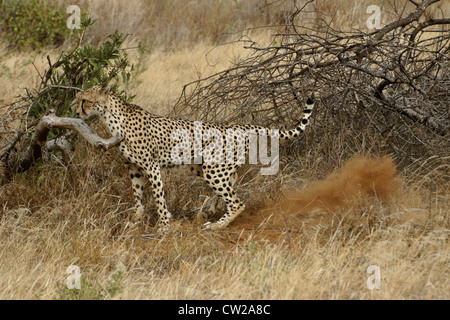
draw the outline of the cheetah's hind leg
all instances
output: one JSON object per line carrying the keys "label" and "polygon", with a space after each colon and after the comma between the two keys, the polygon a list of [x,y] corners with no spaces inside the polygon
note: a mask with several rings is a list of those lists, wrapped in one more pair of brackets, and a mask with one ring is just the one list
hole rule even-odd
{"label": "cheetah's hind leg", "polygon": [[236,171],[238,167],[237,165],[229,165],[220,164],[216,165],[203,165],[203,175],[205,180],[208,184],[219,197],[223,199],[226,205],[227,209],[226,213],[215,223],[208,222],[203,225],[203,229],[216,230],[221,229],[227,226],[238,216],[245,210],[245,206],[239,199],[234,191],[233,186],[236,180]]}

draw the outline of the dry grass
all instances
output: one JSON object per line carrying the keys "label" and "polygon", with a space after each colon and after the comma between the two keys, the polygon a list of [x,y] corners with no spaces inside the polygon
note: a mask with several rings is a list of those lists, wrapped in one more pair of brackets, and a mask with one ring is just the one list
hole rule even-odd
{"label": "dry grass", "polygon": [[[190,179],[183,171],[169,170],[165,175],[168,203],[175,216],[172,231],[163,238],[141,237],[152,233],[154,220],[149,217],[140,225],[132,226],[129,219],[132,212],[132,195],[129,189],[124,165],[112,151],[101,157],[83,146],[76,152],[74,160],[80,172],[75,174],[54,163],[45,164],[15,178],[10,184],[0,189],[3,207],[0,223],[0,299],[35,299],[318,299],[448,299],[449,232],[448,193],[444,186],[432,192],[425,189],[415,190],[414,185],[403,184],[396,196],[387,202],[373,196],[362,196],[351,200],[351,206],[336,207],[332,210],[284,211],[269,200],[276,195],[277,184],[283,185],[283,180],[308,182],[308,172],[314,172],[315,167],[289,168],[297,173],[277,176],[269,189],[246,195],[244,186],[239,190],[250,208],[226,230],[214,233],[201,231],[192,209],[200,207],[204,199],[201,194],[212,196],[201,181]],[[82,290],[66,289],[68,265],[78,265],[82,273]],[[368,290],[366,267],[376,264],[381,268],[381,290]],[[149,194],[146,200],[150,216],[156,211]],[[262,187],[269,181],[261,181],[252,188]]]}
{"label": "dry grass", "polygon": [[[149,214],[139,226],[130,225],[133,198],[125,167],[113,150],[99,155],[81,141],[74,153],[74,163],[79,171],[71,173],[55,156],[52,162],[36,165],[29,172],[16,175],[10,184],[0,187],[0,299],[449,299],[450,285],[448,277],[449,255],[449,216],[448,159],[429,159],[420,165],[398,171],[379,169],[400,183],[398,192],[388,199],[365,193],[326,210],[318,207],[314,210],[285,210],[281,193],[296,188],[308,191],[333,171],[314,150],[326,147],[319,145],[299,156],[283,158],[279,175],[272,177],[258,177],[244,168],[238,192],[247,205],[247,210],[228,229],[218,232],[205,232],[200,230],[201,215],[196,211],[212,194],[201,180],[193,178],[184,171],[166,171],[163,176],[169,208],[175,216],[172,231],[163,238],[141,237],[153,233],[155,206],[148,190],[145,199]],[[137,95],[136,102],[156,113],[165,114],[185,83],[227,67],[231,61],[247,54],[241,45],[220,47],[210,52],[214,36],[210,21],[198,27],[205,30],[203,37],[189,28],[196,43],[173,45],[183,39],[183,29],[174,31],[175,25],[165,10],[166,26],[155,22],[160,38],[174,37],[166,47],[157,47],[143,59],[146,69],[129,89]],[[45,54],[23,54],[3,55],[1,59],[0,93],[6,104],[23,87],[33,87],[38,77],[31,61],[41,70],[46,64]],[[149,26],[140,27],[147,11],[124,9],[119,1],[109,1],[113,12],[127,32],[147,34]],[[69,290],[66,285],[68,276],[66,270],[69,265],[78,265],[82,273],[81,290]],[[369,265],[379,265],[381,272],[381,290],[369,290],[366,285]],[[185,13],[192,22],[198,13],[186,9],[194,3],[174,0],[166,3]],[[111,26],[108,19],[100,24],[97,37],[107,32]],[[102,13],[106,7],[91,1],[92,11]],[[325,12],[333,7],[330,3],[317,2]],[[226,21],[231,13],[215,12],[212,18],[225,14]],[[212,1],[198,1],[205,9]],[[133,17],[134,24],[128,26],[126,17]],[[342,168],[349,158],[341,157]],[[145,2],[136,0],[134,8]],[[235,1],[244,7],[246,1]]]}
{"label": "dry grass", "polygon": [[[97,19],[96,28],[87,34],[92,39],[94,43],[102,41],[117,28],[132,38],[137,38],[152,47],[161,47],[167,50],[176,50],[199,42],[218,43],[229,40],[229,33],[242,34],[238,32],[248,27],[256,27],[270,25],[278,25],[285,22],[284,8],[293,7],[288,4],[271,6],[270,2],[256,0],[238,1],[216,0],[132,0],[127,2],[115,0],[105,2],[101,1],[71,0],[46,0],[59,6],[78,5],[82,12],[88,12],[92,18]],[[286,2],[281,0],[279,4]]]}

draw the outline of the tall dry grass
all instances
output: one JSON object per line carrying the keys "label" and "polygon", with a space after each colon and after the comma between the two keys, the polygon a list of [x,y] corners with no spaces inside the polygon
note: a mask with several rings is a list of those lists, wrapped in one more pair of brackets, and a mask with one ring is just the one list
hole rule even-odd
{"label": "tall dry grass", "polygon": [[[164,237],[152,237],[154,220],[148,217],[139,225],[131,225],[132,197],[124,165],[113,151],[101,156],[85,146],[76,151],[74,162],[79,169],[76,173],[51,163],[36,167],[29,173],[19,175],[8,185],[0,188],[0,196],[3,200],[0,228],[0,297],[22,299],[236,299],[448,299],[449,230],[448,197],[444,186],[438,191],[420,190],[420,195],[408,184],[403,184],[397,195],[387,202],[375,196],[361,196],[351,201],[351,206],[337,206],[333,210],[285,211],[277,205],[267,205],[280,189],[287,191],[282,179],[297,183],[302,180],[310,186],[315,167],[294,168],[296,175],[277,175],[271,189],[244,194],[245,188],[241,187],[240,194],[250,206],[248,210],[229,227],[221,232],[202,232],[193,209],[200,207],[204,199],[202,195],[211,195],[200,180],[192,180],[185,172],[167,171],[164,177],[169,207],[175,216],[171,232]],[[81,289],[67,290],[67,267],[71,265],[78,265],[82,273]],[[381,290],[367,289],[367,267],[375,264],[381,269]],[[148,191],[146,201],[149,216],[156,211]],[[260,181],[262,188],[266,181]]]}
{"label": "tall dry grass", "polygon": [[[361,193],[330,208],[286,210],[284,194],[295,188],[301,193],[319,192],[315,188],[325,182],[334,191],[344,188],[332,177],[345,170],[349,158],[338,143],[333,146],[309,145],[298,154],[282,155],[280,171],[276,176],[262,177],[244,167],[237,187],[239,196],[247,203],[247,210],[227,229],[217,232],[202,232],[200,226],[206,210],[203,206],[214,195],[201,180],[192,177],[184,169],[163,171],[168,207],[174,213],[173,229],[165,237],[152,237],[156,209],[147,184],[144,201],[147,207],[147,216],[139,225],[132,225],[133,197],[125,166],[113,149],[100,155],[80,140],[74,153],[75,172],[66,167],[56,155],[47,163],[38,164],[25,173],[17,174],[9,184],[0,187],[0,299],[448,299],[450,290],[448,268],[450,260],[449,223],[448,159],[423,159],[421,165],[395,171],[395,162],[379,167],[379,174],[391,177],[380,182],[382,189],[394,180],[398,191],[387,200],[378,193]],[[139,40],[160,43],[141,59],[144,69],[129,89],[136,95],[135,102],[156,113],[165,114],[179,94],[183,84],[225,68],[248,52],[239,44],[219,47],[211,51],[213,44],[222,41],[221,32],[236,31],[254,16],[255,1],[134,1],[80,2],[80,7],[87,6],[100,18],[91,37],[101,39],[116,26]],[[33,87],[39,77],[35,69],[44,70],[47,55],[36,53],[8,53],[1,48],[0,98],[7,102],[24,87]],[[328,1],[317,1],[316,5],[328,17],[336,8],[342,21],[351,19],[359,26],[359,16]],[[81,290],[67,288],[67,268],[70,264],[80,266],[82,277]],[[370,290],[366,284],[369,265],[379,265],[381,273],[381,289]],[[334,148],[341,172],[320,156],[320,148]],[[360,145],[354,153],[378,155],[375,149]],[[260,24],[281,19],[267,12],[267,17],[258,17]],[[234,20],[233,7],[243,11],[239,21]],[[344,3],[356,10],[362,4],[348,0]],[[253,34],[264,42],[267,33]],[[217,219],[220,215],[209,215],[210,220]],[[367,179],[367,186],[377,180]]]}
{"label": "tall dry grass", "polygon": [[246,1],[206,0],[133,0],[124,2],[119,0],[101,1],[73,0],[47,0],[52,3],[59,6],[78,5],[83,13],[88,13],[92,18],[97,19],[96,28],[88,33],[94,43],[100,42],[117,28],[132,38],[137,38],[152,47],[162,47],[166,50],[176,50],[199,42],[218,43],[229,39],[229,34],[241,31],[249,27],[255,27],[281,24],[285,22],[285,15],[283,8],[292,6],[286,4],[281,6],[271,5],[269,1],[250,0]]}

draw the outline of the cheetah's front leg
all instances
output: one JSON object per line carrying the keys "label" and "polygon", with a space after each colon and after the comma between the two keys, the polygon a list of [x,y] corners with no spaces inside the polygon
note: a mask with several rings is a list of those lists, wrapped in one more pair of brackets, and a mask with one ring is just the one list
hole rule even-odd
{"label": "cheetah's front leg", "polygon": [[131,180],[133,190],[135,198],[135,205],[136,211],[133,217],[132,221],[139,221],[142,217],[144,213],[144,207],[142,203],[143,196],[143,192],[145,181],[144,172],[136,165],[131,163],[127,163]]}
{"label": "cheetah's front leg", "polygon": [[161,176],[160,167],[156,160],[148,163],[145,167],[145,171],[149,178],[152,184],[152,189],[155,200],[157,207],[159,217],[158,226],[158,232],[165,233],[169,230],[170,226],[170,222],[171,214],[168,210],[166,204],[163,187],[163,184]]}

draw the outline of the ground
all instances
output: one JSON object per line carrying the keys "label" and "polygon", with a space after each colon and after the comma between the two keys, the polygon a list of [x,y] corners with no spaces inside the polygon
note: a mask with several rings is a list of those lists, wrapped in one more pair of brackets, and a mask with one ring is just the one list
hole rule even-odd
{"label": "ground", "polygon": [[[417,183],[408,186],[405,177],[397,173],[403,184],[394,197],[384,200],[365,194],[359,195],[332,210],[317,207],[297,212],[284,209],[286,201],[267,192],[256,192],[247,198],[250,207],[226,229],[218,232],[201,231],[202,220],[189,213],[202,204],[204,197],[195,198],[189,191],[169,192],[168,206],[185,203],[174,212],[175,218],[171,231],[165,237],[153,237],[152,218],[140,227],[130,227],[132,193],[127,194],[127,177],[120,178],[120,171],[127,172],[115,158],[112,167],[105,171],[86,162],[81,181],[70,181],[74,178],[64,169],[48,166],[44,177],[34,177],[35,172],[20,177],[7,188],[1,188],[1,196],[12,200],[7,205],[15,208],[3,212],[0,224],[0,254],[3,262],[0,267],[0,298],[63,299],[340,299],[448,299],[448,238],[448,194],[427,192]],[[67,282],[71,274],[66,271],[71,264],[78,266],[81,273],[81,289],[67,289]],[[380,267],[381,289],[368,289],[367,280],[372,274],[366,270],[372,265]],[[167,172],[168,186],[188,176]],[[300,184],[298,194],[306,194],[312,181]],[[156,213],[149,200],[150,213]],[[283,188],[288,196],[293,191]],[[203,191],[201,185],[197,185],[196,190]]]}

